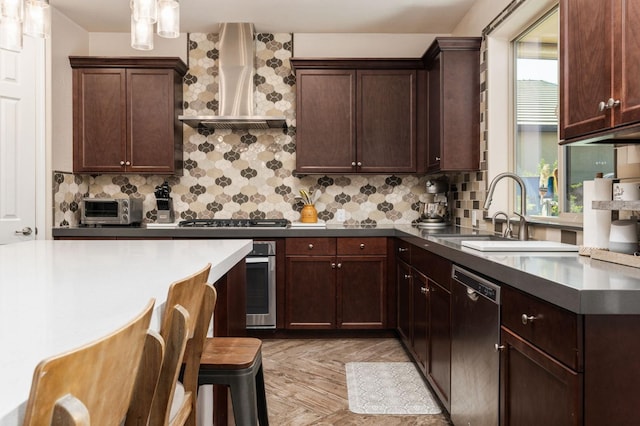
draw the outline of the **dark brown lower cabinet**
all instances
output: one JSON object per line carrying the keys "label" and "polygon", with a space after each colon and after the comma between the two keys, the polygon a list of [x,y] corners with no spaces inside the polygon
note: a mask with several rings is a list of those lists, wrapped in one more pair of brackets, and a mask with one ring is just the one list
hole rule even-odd
{"label": "dark brown lower cabinet", "polygon": [[640,383],[640,315],[586,315],[585,323],[585,426],[607,425],[630,426],[639,424],[640,402],[638,387]]}
{"label": "dark brown lower cabinet", "polygon": [[429,341],[429,352],[427,368],[427,375],[435,390],[442,402],[447,408],[450,407],[451,375],[451,297],[450,292],[433,281],[429,280],[429,325],[428,329]]}
{"label": "dark brown lower cabinet", "polygon": [[501,339],[504,348],[501,355],[501,403],[500,424],[516,426],[563,425],[583,425],[582,386],[583,376],[562,364],[547,354],[511,332],[502,326]]}
{"label": "dark brown lower cabinet", "polygon": [[289,329],[383,329],[387,327],[388,306],[387,293],[387,238],[289,238],[287,241],[285,293],[285,326]]}
{"label": "dark brown lower cabinet", "polygon": [[405,346],[446,409],[450,409],[451,373],[451,297],[449,289],[449,282],[451,271],[451,262],[432,253],[413,247],[411,257],[411,265],[397,257],[397,283],[398,311],[397,329]]}
{"label": "dark brown lower cabinet", "polygon": [[287,256],[286,261],[286,303],[287,309],[286,318],[287,328],[294,329],[334,329],[336,324],[336,297],[335,274],[335,256]]}
{"label": "dark brown lower cabinet", "polygon": [[397,312],[397,329],[403,342],[407,347],[411,346],[411,328],[412,320],[411,322],[412,310],[410,304],[411,298],[412,284],[411,267],[403,261],[399,260],[397,262],[397,299],[398,303]]}
{"label": "dark brown lower cabinet", "polygon": [[363,329],[382,328],[386,325],[386,256],[351,256],[347,257],[338,257],[336,276],[337,280],[337,323],[339,328]]}
{"label": "dark brown lower cabinet", "polygon": [[426,276],[414,270],[412,274],[413,283],[412,288],[412,316],[413,328],[412,337],[413,335],[412,344],[413,348],[419,368],[426,373],[426,369],[428,360],[428,321],[429,317],[427,312],[428,306],[427,292],[428,284],[428,280]]}

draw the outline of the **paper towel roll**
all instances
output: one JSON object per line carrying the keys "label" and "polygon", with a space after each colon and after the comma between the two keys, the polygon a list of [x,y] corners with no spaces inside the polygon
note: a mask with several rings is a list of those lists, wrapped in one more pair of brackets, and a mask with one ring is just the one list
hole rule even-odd
{"label": "paper towel roll", "polygon": [[606,210],[594,210],[592,207],[592,201],[612,200],[612,179],[597,178],[593,181],[583,181],[583,245],[586,247],[608,249],[608,245],[611,222],[611,212]]}

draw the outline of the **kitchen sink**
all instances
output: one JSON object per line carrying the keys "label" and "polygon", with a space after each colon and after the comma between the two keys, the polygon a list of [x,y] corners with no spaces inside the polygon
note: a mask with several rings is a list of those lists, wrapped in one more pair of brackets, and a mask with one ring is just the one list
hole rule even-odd
{"label": "kitchen sink", "polygon": [[434,235],[434,237],[447,241],[457,243],[464,241],[514,241],[511,239],[500,236],[485,234],[473,234],[463,235],[457,234],[455,235]]}
{"label": "kitchen sink", "polygon": [[578,246],[574,245],[550,241],[541,241],[535,240],[521,241],[516,239],[506,238],[501,236],[488,234],[475,234],[463,235],[458,234],[454,235],[444,235],[436,236],[438,239],[472,249],[485,252],[489,251],[502,252],[576,252],[579,250]]}

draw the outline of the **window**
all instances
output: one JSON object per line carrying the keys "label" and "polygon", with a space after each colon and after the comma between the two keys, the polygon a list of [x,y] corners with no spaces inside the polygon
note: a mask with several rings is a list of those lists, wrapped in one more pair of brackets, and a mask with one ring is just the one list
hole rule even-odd
{"label": "window", "polygon": [[513,134],[515,159],[513,163],[515,173],[522,177],[526,185],[528,215],[559,216],[561,212],[582,213],[582,181],[592,179],[599,171],[605,175],[614,173],[614,151],[612,146],[595,145],[558,147],[558,110],[559,106],[558,71],[559,11],[556,7],[512,40],[515,85],[513,92],[514,125]]}

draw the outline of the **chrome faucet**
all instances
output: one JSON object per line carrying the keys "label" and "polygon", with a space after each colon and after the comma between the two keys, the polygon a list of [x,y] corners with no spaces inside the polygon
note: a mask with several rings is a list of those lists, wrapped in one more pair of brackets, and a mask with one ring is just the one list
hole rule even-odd
{"label": "chrome faucet", "polygon": [[510,177],[516,181],[520,187],[521,193],[521,213],[514,212],[519,218],[518,240],[525,241],[529,239],[528,230],[528,224],[525,217],[526,213],[526,190],[524,182],[520,176],[510,172],[503,172],[494,177],[490,184],[485,202],[483,207],[486,211],[491,204],[494,191],[497,184],[500,180],[506,177]]}
{"label": "chrome faucet", "polygon": [[513,237],[512,232],[510,219],[507,213],[503,211],[497,211],[492,217],[492,223],[494,231],[495,229],[496,218],[499,216],[504,216],[506,220],[506,226],[502,233],[502,236],[506,238],[511,238]]}

